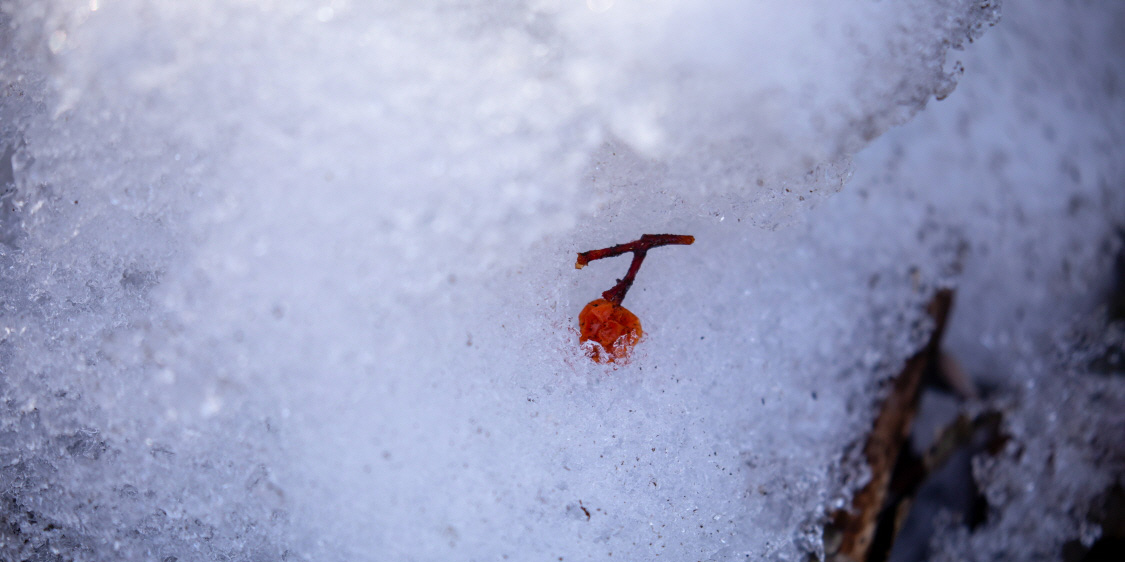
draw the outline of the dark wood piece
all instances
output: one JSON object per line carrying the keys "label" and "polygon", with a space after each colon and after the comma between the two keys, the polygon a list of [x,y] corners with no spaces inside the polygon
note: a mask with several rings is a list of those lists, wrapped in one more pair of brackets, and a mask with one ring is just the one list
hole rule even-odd
{"label": "dark wood piece", "polygon": [[927,311],[935,322],[935,329],[926,346],[909,359],[900,373],[893,381],[893,387],[884,402],[864,448],[864,454],[871,471],[871,481],[854,496],[851,509],[835,512],[833,525],[840,533],[840,543],[831,560],[860,562],[868,560],[880,515],[884,505],[895,466],[903,446],[908,437],[917,408],[920,386],[927,366],[940,359],[940,347],[946,323],[953,301],[953,290],[941,290],[932,298]]}

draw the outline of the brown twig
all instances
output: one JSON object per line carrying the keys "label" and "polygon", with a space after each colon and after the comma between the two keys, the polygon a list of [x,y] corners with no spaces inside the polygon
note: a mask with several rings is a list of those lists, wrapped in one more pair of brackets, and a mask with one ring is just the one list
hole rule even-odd
{"label": "brown twig", "polygon": [[941,290],[932,298],[927,311],[935,323],[935,329],[926,345],[906,362],[901,373],[894,379],[892,388],[882,405],[864,449],[864,453],[871,471],[871,480],[853,497],[851,510],[842,510],[835,513],[833,527],[840,532],[840,543],[829,560],[845,560],[855,562],[869,560],[877,529],[878,520],[888,494],[893,469],[909,433],[915,415],[923,373],[927,366],[938,360],[946,322],[952,307],[953,295],[952,290]]}
{"label": "brown twig", "polygon": [[620,305],[633,283],[641,265],[649,249],[667,245],[690,245],[694,243],[694,237],[689,235],[655,234],[645,234],[640,239],[630,242],[616,245],[608,248],[578,253],[575,269],[581,269],[593,261],[632,252],[634,256],[626,276],[618,281],[616,285],[602,294],[604,299],[614,304]]}

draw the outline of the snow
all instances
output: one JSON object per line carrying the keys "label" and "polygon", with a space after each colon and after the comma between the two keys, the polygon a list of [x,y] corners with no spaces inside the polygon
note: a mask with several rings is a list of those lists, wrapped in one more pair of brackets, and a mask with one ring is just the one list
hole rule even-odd
{"label": "snow", "polygon": [[[438,560],[455,559],[796,560],[821,549],[820,528],[866,476],[854,448],[866,436],[883,384],[930,334],[923,306],[937,287],[959,286],[947,348],[1006,405],[1010,434],[1030,452],[974,462],[999,515],[977,536],[952,526],[939,532],[934,553],[1045,552],[1087,530],[1064,503],[1086,506],[1121,465],[1088,459],[1107,445],[1082,439],[1114,409],[1089,406],[1095,395],[1121,400],[1121,377],[1090,378],[1057,329],[1093,314],[1109,278],[1122,209],[1120,62],[1112,56],[1120,8],[1060,2],[1008,7],[998,28],[998,3],[957,0],[892,2],[429,2],[411,6],[356,1],[0,2],[0,181],[0,398],[0,489],[4,490],[0,554],[13,559],[164,560]],[[694,234],[695,245],[652,250],[625,302],[646,332],[629,365],[595,365],[578,346],[576,313],[625,273],[625,256],[574,270],[575,253],[632,240],[646,233]],[[1052,490],[1061,510],[1020,545],[997,540],[1032,496],[1011,487],[1018,478]],[[1036,468],[1056,443],[1082,477],[1070,488]],[[1029,423],[1047,408],[1059,417],[1058,429]]]}

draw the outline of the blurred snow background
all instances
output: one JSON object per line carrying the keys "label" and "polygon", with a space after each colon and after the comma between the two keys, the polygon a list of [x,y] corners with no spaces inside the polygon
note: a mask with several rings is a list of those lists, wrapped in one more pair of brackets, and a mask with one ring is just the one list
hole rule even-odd
{"label": "blurred snow background", "polygon": [[[1120,346],[1105,309],[1124,216],[1122,7],[1114,3],[1049,1],[1006,5],[1000,26],[998,2],[957,0],[772,2],[542,1],[387,3],[379,1],[0,1],[0,268],[0,513],[0,553],[17,560],[652,560],[797,560],[819,551],[825,512],[842,506],[866,476],[855,450],[867,433],[883,384],[929,334],[922,306],[938,286],[960,291],[946,346],[987,389],[986,403],[1004,409],[1010,448],[975,467],[994,514],[973,532],[953,522],[937,530],[932,552],[947,559],[1054,557],[1064,541],[1099,536],[1086,516],[1095,497],[1121,478],[1124,392],[1120,374],[1092,374],[1094,361]],[[644,322],[646,335],[632,364],[614,369],[591,364],[577,345],[575,314],[625,272],[625,257],[573,270],[575,253],[659,232],[694,234],[697,244],[652,251],[626,303]]]}

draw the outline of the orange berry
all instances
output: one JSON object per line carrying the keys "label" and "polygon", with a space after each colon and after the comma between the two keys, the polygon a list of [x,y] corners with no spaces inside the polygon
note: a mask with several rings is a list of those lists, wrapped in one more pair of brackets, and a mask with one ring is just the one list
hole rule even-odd
{"label": "orange berry", "polygon": [[599,344],[602,348],[594,347],[589,355],[597,362],[608,363],[618,361],[626,361],[634,345],[639,341],[643,334],[640,321],[636,316],[622,306],[603,299],[597,299],[587,304],[579,314],[580,334],[580,342],[591,340]]}

